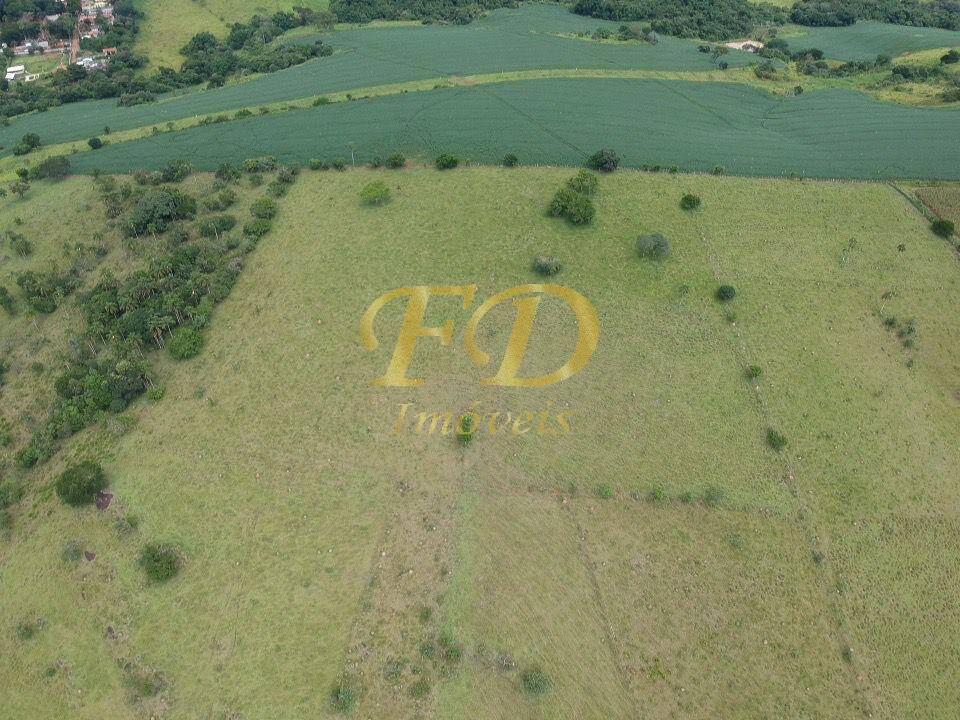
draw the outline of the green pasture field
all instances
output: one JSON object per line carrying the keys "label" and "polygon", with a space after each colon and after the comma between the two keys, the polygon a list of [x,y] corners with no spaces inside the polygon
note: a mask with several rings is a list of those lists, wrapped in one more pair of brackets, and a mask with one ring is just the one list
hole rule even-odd
{"label": "green pasture field", "polygon": [[[216,89],[173,94],[153,103],[124,108],[114,99],[78,103],[14,119],[8,127],[0,128],[0,145],[10,149],[26,132],[36,132],[46,145],[103,134],[105,126],[118,131],[219,112],[376,86],[435,78],[440,83],[447,77],[542,69],[583,69],[709,72],[718,69],[708,55],[698,52],[694,42],[665,37],[655,46],[638,43],[608,44],[588,43],[578,39],[557,37],[553,32],[593,29],[604,22],[578,16],[554,5],[531,5],[515,10],[494,11],[483,19],[466,26],[412,26],[408,24],[346,29],[317,37],[332,45],[338,53],[285,70]],[[724,58],[734,68],[756,61],[749,53],[732,52]]]}
{"label": "green pasture field", "polygon": [[241,0],[137,0],[136,6],[144,14],[136,44],[136,51],[148,57],[152,65],[179,68],[184,58],[178,52],[197,32],[208,31],[220,36],[225,36],[231,23],[248,21],[253,14],[269,15],[279,10],[289,10],[298,5],[315,9],[327,8],[328,0],[256,0],[252,3]]}
{"label": "green pasture field", "polygon": [[684,170],[711,171],[717,164],[732,174],[854,178],[960,178],[960,146],[947,140],[960,132],[960,109],[913,108],[880,102],[850,90],[831,89],[790,97],[772,95],[745,84],[658,80],[568,78],[535,80],[452,88],[358,100],[157,135],[74,156],[73,165],[80,172],[123,172],[142,167],[158,167],[175,158],[187,158],[206,170],[255,155],[274,155],[286,162],[355,157],[361,163],[399,150],[431,161],[440,152],[452,152],[475,162],[495,164],[509,151],[528,164],[581,164],[586,155],[603,146],[615,148],[629,167],[657,164],[666,169],[675,165]]}
{"label": "green pasture field", "polygon": [[783,38],[788,41],[790,51],[812,48],[822,49],[827,58],[849,61],[872,60],[881,54],[894,58],[900,55],[937,48],[960,47],[960,32],[941,29],[888,24],[871,21],[862,21],[846,27],[792,28],[790,34],[783,33]]}
{"label": "green pasture field", "polygon": [[[898,193],[884,184],[749,179],[622,172],[600,178],[594,223],[581,229],[544,215],[548,201],[572,171],[557,168],[304,172],[283,201],[274,231],[253,252],[231,296],[216,310],[203,354],[187,363],[157,362],[164,399],[134,405],[128,431],[107,443],[103,427],[81,432],[49,465],[33,472],[0,555],[0,688],[8,713],[17,718],[333,718],[329,692],[340,680],[353,691],[356,717],[517,718],[952,718],[960,707],[957,597],[960,494],[953,477],[960,463],[958,378],[960,271],[954,251]],[[451,299],[431,299],[426,323],[455,322],[451,345],[418,340],[410,373],[426,379],[421,387],[382,389],[369,385],[385,369],[403,307],[387,305],[374,325],[382,346],[371,353],[359,346],[358,319],[378,294],[406,284],[478,284],[478,302],[513,285],[542,281],[529,267],[535,254],[556,255],[564,269],[552,280],[587,296],[601,319],[600,343],[588,366],[567,381],[540,389],[487,388],[461,348],[469,313]],[[392,429],[401,402],[420,410],[569,412],[571,431],[558,436],[477,433],[470,443]],[[67,462],[92,455],[102,459],[116,497],[108,511],[67,509],[52,496],[50,480]],[[543,301],[524,368],[547,373],[571,349],[573,331],[563,307]],[[148,586],[134,561],[147,540],[174,541],[187,556],[182,574],[162,586]],[[477,340],[497,359],[511,329],[512,313],[501,306],[481,326]],[[2,205],[31,224],[57,188],[83,188],[81,179]],[[639,233],[667,236],[671,256],[661,264],[639,259],[633,248]],[[388,184],[393,198],[380,208],[361,204],[359,190],[374,179]],[[60,557],[72,538],[97,557],[71,566]],[[915,322],[914,346],[908,347],[884,321]],[[721,282],[736,286],[736,299],[723,305],[713,298]],[[770,427],[784,433],[788,445],[778,453],[765,442]],[[689,191],[703,198],[700,210],[682,211],[678,198]],[[119,532],[114,523],[134,514],[138,528]],[[32,638],[15,628],[42,619]]]}

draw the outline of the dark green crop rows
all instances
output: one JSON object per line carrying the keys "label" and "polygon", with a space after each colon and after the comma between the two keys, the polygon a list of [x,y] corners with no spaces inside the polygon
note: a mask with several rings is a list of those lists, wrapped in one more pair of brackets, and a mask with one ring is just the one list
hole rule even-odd
{"label": "dark green crop rows", "polygon": [[626,166],[656,165],[708,172],[719,166],[731,174],[833,178],[927,178],[960,179],[960,144],[949,140],[960,136],[960,110],[914,108],[879,102],[849,90],[827,90],[784,99],[741,84],[625,79],[547,79],[439,90],[360,100],[198,128],[137,140],[74,156],[72,165],[79,171],[125,172],[141,168],[156,168],[175,158],[186,158],[205,169],[257,155],[275,155],[284,162],[342,158],[362,162],[398,151],[428,159],[446,151],[477,162],[496,163],[508,152],[516,153],[523,164],[581,164],[586,155],[600,147],[616,148]]}

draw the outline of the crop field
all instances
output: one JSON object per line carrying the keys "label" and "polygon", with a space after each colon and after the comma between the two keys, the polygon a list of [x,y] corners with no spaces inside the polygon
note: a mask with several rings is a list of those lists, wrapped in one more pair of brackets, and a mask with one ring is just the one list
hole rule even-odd
{"label": "crop field", "polygon": [[818,48],[824,51],[826,57],[846,61],[874,60],[880,53],[892,57],[930,49],[960,47],[960,32],[935,28],[894,25],[869,21],[862,21],[846,27],[796,28],[798,34],[783,35],[791,51],[809,48]]}
{"label": "crop field", "polygon": [[[356,717],[521,718],[952,718],[960,706],[959,565],[953,548],[960,540],[957,349],[960,338],[960,267],[950,244],[930,233],[923,216],[888,185],[621,172],[600,177],[594,223],[578,228],[545,216],[546,204],[572,171],[552,168],[303,172],[283,200],[275,229],[254,251],[231,296],[216,310],[204,352],[193,361],[157,363],[163,398],[134,405],[127,430],[105,445],[101,426],[79,433],[50,465],[39,470],[0,552],[0,692],[14,718],[331,718],[330,690],[341,682],[352,689]],[[410,374],[426,378],[419,388],[372,388],[388,361],[403,308],[387,305],[374,325],[382,346],[369,352],[359,344],[358,320],[377,295],[403,285],[478,284],[478,299],[538,278],[529,267],[536,254],[556,255],[564,269],[552,280],[587,296],[600,318],[600,341],[590,363],[574,377],[544,388],[490,388],[461,349],[469,311],[450,298],[432,298],[425,323],[455,322],[450,344],[418,340]],[[566,412],[571,430],[560,435],[477,432],[471,442],[394,427],[401,403],[420,411]],[[108,510],[66,508],[48,485],[64,464],[102,447],[114,499]],[[562,307],[543,303],[523,367],[547,372],[570,350],[572,329]],[[135,561],[140,542],[174,541],[186,555],[181,575],[163,585],[147,585]],[[479,329],[480,344],[497,356],[511,332],[512,313],[495,310]],[[83,179],[6,204],[28,224],[57,190],[83,194]],[[670,255],[660,263],[637,258],[635,238],[653,231],[669,239]],[[359,190],[373,180],[387,183],[393,197],[379,208],[361,203]],[[71,539],[96,556],[70,565],[60,555]],[[914,342],[905,344],[886,319],[913,320]],[[723,282],[737,287],[733,302],[719,304],[713,294]],[[678,198],[689,191],[703,200],[697,211],[681,211]],[[768,429],[780,431],[788,443],[779,453],[767,445]],[[32,637],[14,630],[34,620]]]}
{"label": "crop field", "polygon": [[580,164],[587,154],[602,146],[616,147],[628,167],[657,163],[665,169],[675,165],[684,170],[709,171],[718,165],[733,174],[852,178],[934,177],[944,179],[960,179],[960,146],[943,139],[960,134],[960,110],[911,108],[877,101],[855,92],[835,88],[797,97],[773,96],[746,84],[597,78],[593,79],[547,79],[444,89],[358,100],[158,135],[74,156],[74,167],[81,172],[125,172],[141,167],[158,168],[173,158],[186,158],[207,169],[255,155],[274,155],[285,161],[356,157],[359,163],[399,150],[431,160],[441,152],[453,152],[477,162],[496,164],[508,152],[515,152],[525,164]]}
{"label": "crop field", "polygon": [[[588,31],[605,24],[616,28],[616,24],[574,15],[559,7],[550,5],[531,5],[518,10],[494,11],[486,18],[466,26],[408,26],[348,29],[320,36],[339,53],[272,74],[216,89],[190,92],[166,97],[156,103],[118,108],[116,100],[91,101],[69,105],[14,120],[9,127],[0,128],[0,145],[10,147],[26,132],[36,132],[48,144],[100,135],[106,125],[114,131],[162,123],[177,119],[388,84],[453,76],[541,69],[585,69],[707,72],[717,68],[708,55],[698,52],[694,42],[665,37],[654,47],[643,43],[600,44],[551,34],[557,32]],[[750,53],[732,52],[724,58],[733,67],[744,66],[756,60]]]}

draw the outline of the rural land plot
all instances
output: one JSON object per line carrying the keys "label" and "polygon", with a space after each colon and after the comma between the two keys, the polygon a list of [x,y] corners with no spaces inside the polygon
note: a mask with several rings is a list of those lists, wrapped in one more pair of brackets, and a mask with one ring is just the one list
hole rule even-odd
{"label": "rural land plot", "polygon": [[[930,234],[922,217],[885,186],[817,185],[787,202],[771,184],[766,206],[790,207],[795,216],[789,222],[704,189],[705,207],[715,203],[717,212],[698,221],[721,273],[740,288],[738,334],[746,353],[765,370],[761,393],[771,421],[790,439],[785,456],[834,589],[850,645],[847,657],[864,686],[867,703],[879,717],[901,717],[956,705],[958,654],[952,639],[960,627],[960,616],[952,600],[958,594],[956,558],[941,550],[956,543],[958,498],[955,469],[960,466],[956,434],[958,412],[956,348],[960,342],[960,322],[943,308],[955,306],[960,290],[960,270],[950,246]],[[735,220],[758,228],[758,234],[737,232]]]}

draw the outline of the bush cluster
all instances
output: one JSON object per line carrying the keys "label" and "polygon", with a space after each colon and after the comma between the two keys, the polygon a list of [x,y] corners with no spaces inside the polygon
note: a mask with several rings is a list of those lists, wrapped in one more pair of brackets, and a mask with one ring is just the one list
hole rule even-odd
{"label": "bush cluster", "polygon": [[150,581],[154,583],[163,583],[169,581],[180,572],[182,565],[182,560],[178,551],[170,546],[157,543],[149,543],[143,546],[137,563],[144,571]]}
{"label": "bush cluster", "polygon": [[578,193],[568,187],[559,189],[550,204],[548,210],[549,214],[554,217],[565,217],[572,223],[576,225],[583,225],[591,222],[595,215],[595,209],[589,196]]}
{"label": "bush cluster", "polygon": [[59,497],[67,504],[73,506],[80,506],[94,503],[99,493],[106,489],[107,485],[106,475],[100,465],[92,461],[85,461],[70,467],[60,474],[55,483],[55,489]]}
{"label": "bush cluster", "polygon": [[636,248],[639,256],[643,258],[655,261],[663,261],[669,256],[670,248],[668,240],[661,234],[656,233],[652,234],[642,235],[637,239]]}

